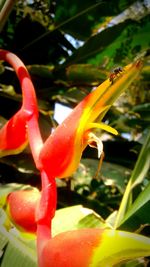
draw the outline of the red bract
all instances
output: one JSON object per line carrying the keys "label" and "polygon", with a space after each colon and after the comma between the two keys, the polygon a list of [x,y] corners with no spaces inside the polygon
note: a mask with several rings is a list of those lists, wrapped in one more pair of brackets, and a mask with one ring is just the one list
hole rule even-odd
{"label": "red bract", "polygon": [[121,231],[109,229],[83,229],[65,232],[58,235],[48,241],[43,249],[43,254],[42,252],[43,259],[40,267],[102,267],[115,266],[119,263],[128,259],[132,259],[139,256],[145,256],[150,254],[150,239],[146,237],[132,233]]}
{"label": "red bract", "polygon": [[109,109],[115,100],[121,92],[125,90],[134,79],[136,77],[142,66],[140,62],[136,62],[138,63],[130,64],[124,68],[124,73],[122,76],[118,77],[116,83],[111,83],[109,79],[104,82],[80,102],[62,124],[58,126],[54,132],[49,136],[40,152],[39,159],[41,165],[45,169],[47,173],[56,177],[63,178],[72,175],[73,172],[75,172],[79,164],[83,151],[87,145],[92,145],[94,142],[96,147],[97,146],[99,158],[100,157],[103,149],[101,140],[95,136],[94,132],[93,134],[94,129],[99,128],[107,131],[111,133],[116,135],[117,131],[108,125],[102,123],[101,121],[106,113]]}
{"label": "red bract", "polygon": [[13,192],[8,195],[7,200],[8,206],[7,211],[10,217],[17,226],[21,227],[24,231],[31,232],[35,233],[37,229],[36,216],[36,211],[38,207],[38,203],[40,199],[40,193],[37,189],[31,190],[21,190]]}
{"label": "red bract", "polygon": [[48,241],[43,250],[43,259],[41,267],[65,267],[89,267],[92,260],[93,253],[95,248],[100,244],[103,231],[104,230],[96,229],[81,229],[79,230],[66,232],[58,235],[52,239]]}
{"label": "red bract", "polygon": [[26,146],[28,141],[27,134],[26,126],[27,114],[26,115],[22,108],[21,110],[16,113],[5,125],[1,130],[0,128],[0,157],[12,154],[17,154],[23,150]]}
{"label": "red bract", "polygon": [[21,152],[24,148],[29,140],[34,159],[38,168],[38,154],[43,144],[39,129],[38,122],[38,110],[36,97],[34,88],[31,79],[27,70],[25,66],[22,62],[17,56],[10,52],[5,50],[0,49],[0,60],[6,61],[11,64],[17,75],[19,79],[22,91],[22,95],[23,99],[21,108],[6,124],[0,131],[0,156],[3,156],[11,154],[15,154]]}

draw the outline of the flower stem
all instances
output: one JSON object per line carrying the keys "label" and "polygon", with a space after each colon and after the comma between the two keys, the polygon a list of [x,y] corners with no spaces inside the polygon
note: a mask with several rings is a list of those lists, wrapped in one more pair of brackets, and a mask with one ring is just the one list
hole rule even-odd
{"label": "flower stem", "polygon": [[37,245],[38,257],[39,267],[42,266],[42,252],[44,247],[46,243],[52,236],[51,231],[51,227],[52,219],[54,216],[56,208],[57,200],[57,193],[56,186],[55,177],[47,177],[49,176],[43,170],[41,173],[42,184],[41,197],[37,213]]}

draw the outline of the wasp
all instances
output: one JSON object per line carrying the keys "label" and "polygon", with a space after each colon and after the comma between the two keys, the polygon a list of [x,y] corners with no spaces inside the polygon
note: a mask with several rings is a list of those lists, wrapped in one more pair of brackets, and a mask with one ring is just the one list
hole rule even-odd
{"label": "wasp", "polygon": [[121,73],[122,71],[123,73],[123,68],[122,67],[118,67],[114,69],[110,74],[109,79],[111,83],[112,81],[112,85],[114,80],[117,76],[117,75]]}

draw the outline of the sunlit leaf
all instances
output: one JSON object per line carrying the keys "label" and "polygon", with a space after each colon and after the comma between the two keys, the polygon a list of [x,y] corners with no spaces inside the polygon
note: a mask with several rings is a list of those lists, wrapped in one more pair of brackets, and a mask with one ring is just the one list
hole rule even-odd
{"label": "sunlit leaf", "polygon": [[125,215],[119,227],[119,228],[127,230],[134,231],[138,229],[142,225],[150,224],[150,212],[149,214],[150,206],[150,183],[139,195],[135,201],[128,210]]}
{"label": "sunlit leaf", "polygon": [[[1,241],[1,249],[5,250],[4,251],[4,254],[2,260],[1,267],[6,267],[10,266],[21,267],[19,266],[26,267],[37,267],[37,261],[36,250],[29,247],[28,243],[26,244],[22,241],[17,238],[12,234],[6,231],[6,230],[1,224],[0,229],[0,240],[4,240],[2,241],[4,242]],[[5,249],[4,247],[5,244]]]}
{"label": "sunlit leaf", "polygon": [[[57,210],[54,218],[52,224],[53,222],[53,229],[52,227],[53,236],[62,232],[72,230],[83,228],[92,228],[94,225],[98,227],[102,226],[105,227],[105,223],[100,217],[100,216],[93,212],[93,210],[86,208],[81,205],[77,205],[75,206],[69,207],[58,210]],[[70,218],[69,220],[67,219]]]}
{"label": "sunlit leaf", "polygon": [[107,47],[106,48],[121,35],[122,32],[129,23],[130,22],[124,22],[109,28],[108,28],[101,32],[93,36],[87,40],[88,41],[74,53],[73,54],[64,64],[67,65],[73,63],[81,63],[88,59],[88,58],[92,58],[96,53],[96,55],[104,50],[104,47]]}
{"label": "sunlit leaf", "polygon": [[121,203],[116,220],[115,225],[116,229],[120,224],[124,217],[127,210],[127,205],[128,205],[132,190],[135,186],[142,182],[150,166],[150,130],[149,132],[144,143],[135,166],[130,178],[127,186]]}

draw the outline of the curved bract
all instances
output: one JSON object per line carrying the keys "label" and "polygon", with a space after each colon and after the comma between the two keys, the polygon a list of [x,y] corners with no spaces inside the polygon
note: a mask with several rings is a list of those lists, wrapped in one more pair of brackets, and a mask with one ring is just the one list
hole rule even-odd
{"label": "curved bract", "polygon": [[41,267],[93,267],[111,267],[120,262],[124,260],[131,259],[141,256],[148,256],[150,253],[150,239],[139,235],[127,232],[108,229],[103,230],[99,229],[93,229],[83,229],[66,232],[60,234],[48,241],[43,250],[42,255],[42,262]]}
{"label": "curved bract", "polygon": [[[38,110],[37,101],[34,88],[29,74],[25,66],[21,60],[14,54],[6,50],[0,49],[0,60],[3,60],[7,62],[12,66],[16,73],[19,80],[22,91],[22,105],[20,109],[0,130],[0,157],[12,154],[16,154],[21,152],[25,147],[28,141],[29,140],[35,162],[38,168],[38,154],[43,144],[38,125]],[[33,130],[28,130],[31,129]]]}
{"label": "curved bract", "polygon": [[[114,84],[111,83],[109,79],[104,82],[99,86],[79,103],[72,112],[62,124],[58,126],[54,132],[49,136],[40,152],[39,159],[41,165],[45,168],[46,172],[56,177],[63,178],[71,175],[77,168],[79,164],[83,151],[88,144],[90,144],[90,134],[94,128],[100,128],[117,135],[117,131],[111,127],[95,120],[101,121],[108,110],[116,99],[129,85],[135,78],[138,74],[142,66],[141,62],[139,61],[133,64],[130,64],[124,68],[124,72],[119,76]],[[98,148],[99,142],[96,137],[91,140],[96,142]]]}
{"label": "curved bract", "polygon": [[43,148],[41,151],[39,158],[41,162],[41,165],[45,168],[47,172],[52,174],[55,177],[59,177],[59,178],[67,176],[71,174],[71,173],[67,171],[71,163],[73,162],[75,163],[71,171],[72,172],[76,169],[76,165],[78,165],[80,161],[83,149],[83,136],[81,135],[77,146],[75,149],[75,138],[76,132],[79,126],[80,120],[81,117],[84,110],[85,103],[81,102],[73,111],[70,115],[62,124],[58,126],[55,130],[50,136],[45,143]]}
{"label": "curved bract", "polygon": [[35,233],[37,229],[36,216],[36,212],[40,198],[41,195],[39,191],[35,188],[31,190],[23,190],[15,191],[9,194],[7,198],[7,212],[10,218],[15,225],[20,228],[24,231],[31,232]]}
{"label": "curved bract", "polygon": [[0,129],[0,157],[1,157],[13,154],[17,154],[21,152],[26,146],[28,142],[28,139],[26,125],[26,117],[27,119],[25,112],[21,109],[6,123],[2,129]]}
{"label": "curved bract", "polygon": [[71,231],[59,234],[50,240],[48,241],[43,250],[42,255],[43,259],[41,267],[55,267],[53,266],[62,267],[89,267],[94,250],[100,243],[103,230],[95,229],[80,229],[82,230]]}

